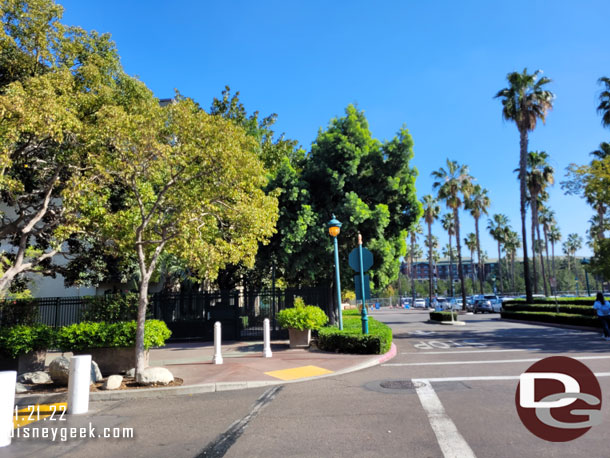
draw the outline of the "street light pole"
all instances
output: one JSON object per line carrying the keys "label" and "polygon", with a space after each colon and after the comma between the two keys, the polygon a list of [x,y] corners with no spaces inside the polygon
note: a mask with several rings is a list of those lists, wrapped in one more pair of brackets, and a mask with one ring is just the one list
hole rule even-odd
{"label": "street light pole", "polygon": [[338,311],[339,325],[339,329],[343,330],[342,314],[341,293],[340,277],[337,236],[339,235],[342,223],[337,220],[333,213],[331,221],[327,223],[329,234],[333,237],[334,245],[335,270],[336,278],[337,300]]}

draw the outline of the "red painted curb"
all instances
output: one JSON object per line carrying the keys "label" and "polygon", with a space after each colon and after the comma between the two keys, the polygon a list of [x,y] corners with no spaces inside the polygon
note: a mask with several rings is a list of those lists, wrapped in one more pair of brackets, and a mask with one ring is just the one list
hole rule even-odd
{"label": "red painted curb", "polygon": [[381,364],[391,359],[396,356],[397,352],[397,348],[394,343],[391,343],[391,348],[387,353],[383,355],[378,359],[378,363]]}

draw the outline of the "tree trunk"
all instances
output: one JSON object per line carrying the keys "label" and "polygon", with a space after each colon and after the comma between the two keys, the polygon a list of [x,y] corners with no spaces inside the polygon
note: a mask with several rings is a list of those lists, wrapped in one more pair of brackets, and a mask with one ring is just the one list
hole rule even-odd
{"label": "tree trunk", "polygon": [[146,363],[144,355],[144,333],[147,307],[148,303],[148,292],[150,277],[147,273],[143,273],[139,291],[138,308],[135,346],[136,358],[135,377],[137,382],[146,367]]}
{"label": "tree trunk", "polygon": [[527,255],[526,213],[526,165],[528,142],[528,135],[526,126],[518,126],[520,135],[520,161],[519,165],[520,193],[520,211],[522,231],[523,251],[524,276],[526,295],[526,299],[529,303],[532,301],[532,290],[530,280],[529,267]]}
{"label": "tree trunk", "polygon": [[471,267],[472,287],[472,293],[474,296],[475,286],[476,282],[475,281],[474,259],[474,251],[471,251]]}
{"label": "tree trunk", "polygon": [[452,242],[452,238],[450,233],[449,235],[449,244],[450,252],[449,250],[450,260],[450,267],[449,271],[450,283],[450,287],[451,297],[455,296],[454,295],[453,282],[453,268],[452,270],[453,265],[453,261]]}
{"label": "tree trunk", "polygon": [[[541,265],[541,273],[543,281],[543,285],[545,297],[549,297],[548,290],[545,268],[544,262],[543,251],[541,248],[539,254]],[[540,234],[540,226],[538,223],[538,213],[536,208],[536,226],[537,238],[540,242],[541,239]]]}
{"label": "tree trunk", "polygon": [[536,250],[535,252],[536,244],[536,239],[535,234],[536,236],[535,225],[535,209],[534,205],[536,205],[533,197],[530,203],[532,213],[531,217],[532,225],[531,231],[532,233],[531,238],[532,236],[532,255],[533,277],[533,294],[536,294],[538,291],[538,282],[536,260]]}
{"label": "tree trunk", "polygon": [[[549,276],[554,276],[554,272],[551,271],[551,266],[549,260],[549,248],[548,233],[547,226],[543,224],[543,230],[545,238],[545,243],[546,263],[547,269],[549,273]],[[552,294],[554,288],[550,285],[550,281],[549,283],[551,294]]]}
{"label": "tree trunk", "polygon": [[[475,218],[475,227],[476,241],[478,261],[478,273],[480,288],[480,294],[484,294],[483,293],[484,269],[483,269],[481,257],[480,240],[479,231],[479,218]],[[473,293],[474,291],[474,284],[473,286]]]}
{"label": "tree trunk", "polygon": [[551,242],[552,254],[552,266],[553,276],[557,277],[556,276],[555,263],[554,246],[554,242]]}
{"label": "tree trunk", "polygon": [[515,252],[512,252],[511,255],[511,271],[512,287],[512,291],[514,295],[516,293],[515,280]]}
{"label": "tree trunk", "polygon": [[[499,240],[497,245],[498,251],[498,277],[500,288],[500,292],[503,292],[502,283],[502,278],[501,259],[501,244]],[[494,290],[494,294],[496,293]]]}
{"label": "tree trunk", "polygon": [[458,259],[458,273],[460,280],[461,288],[461,292],[463,303],[462,310],[466,311],[466,295],[464,281],[463,269],[461,255],[460,229],[458,210],[456,206],[453,210],[454,214],[456,238],[457,251]]}
{"label": "tree trunk", "polygon": [[415,282],[415,275],[414,270],[413,255],[415,243],[415,238],[413,234],[411,237],[411,251],[410,255],[411,271],[410,270],[411,276],[412,300],[412,302],[411,307],[414,308],[415,301],[416,297]]}
{"label": "tree trunk", "polygon": [[432,248],[431,227],[431,223],[428,223],[428,227],[429,255],[429,273],[428,271],[429,277],[429,302],[428,306],[431,307],[432,305],[432,261],[433,263],[432,256]]}

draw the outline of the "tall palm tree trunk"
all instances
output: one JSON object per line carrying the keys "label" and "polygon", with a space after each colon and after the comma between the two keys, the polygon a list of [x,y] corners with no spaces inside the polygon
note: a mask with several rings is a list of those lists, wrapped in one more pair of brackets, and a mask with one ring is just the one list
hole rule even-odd
{"label": "tall palm tree trunk", "polygon": [[524,126],[518,126],[520,135],[520,160],[519,167],[520,171],[519,175],[520,183],[520,210],[522,231],[523,251],[524,276],[526,295],[526,300],[531,303],[532,299],[532,292],[527,254],[526,216],[526,164],[528,140],[527,128]]}
{"label": "tall palm tree trunk", "polygon": [[432,305],[432,273],[433,275],[432,265],[433,261],[432,256],[432,240],[431,227],[431,223],[429,223],[428,226],[428,230],[429,252],[429,273],[428,271],[429,277],[429,302],[428,306],[431,307]]}
{"label": "tall palm tree trunk", "polygon": [[[498,247],[498,283],[500,286],[500,292],[503,292],[502,281],[502,277],[501,258],[501,244],[498,240],[497,249]],[[495,295],[495,290],[494,293]]]}
{"label": "tall palm tree trunk", "polygon": [[531,218],[532,224],[531,230],[532,244],[532,255],[533,277],[533,294],[536,294],[538,291],[538,282],[536,260],[536,250],[535,252],[536,245],[536,241],[535,220],[534,213],[535,213],[533,205],[536,205],[532,200],[531,204],[532,214]]}
{"label": "tall palm tree trunk", "polygon": [[[478,270],[477,274],[479,278],[480,294],[483,294],[483,280],[484,274],[481,257],[480,241],[479,230],[479,218],[475,218],[475,226],[476,242],[478,261]],[[473,285],[473,292],[474,290],[474,283]]]}
{"label": "tall palm tree trunk", "polygon": [[[543,285],[545,297],[549,297],[548,290],[547,281],[546,277],[544,259],[543,255],[543,251],[541,248],[539,254],[541,266],[541,273],[543,281]],[[537,210],[536,212],[536,227],[537,237],[539,241],[541,240],[540,231],[540,226],[538,223],[538,219]]]}
{"label": "tall palm tree trunk", "polygon": [[449,245],[450,251],[449,249],[450,263],[449,275],[450,279],[450,287],[451,297],[455,296],[454,295],[453,280],[453,260],[452,241],[452,237],[449,233]]}
{"label": "tall palm tree trunk", "polygon": [[464,281],[463,269],[461,255],[460,230],[460,224],[459,222],[458,207],[453,208],[455,224],[456,240],[458,260],[458,273],[460,280],[463,303],[462,310],[466,310],[466,295]]}
{"label": "tall palm tree trunk", "polygon": [[[551,271],[551,266],[549,260],[549,247],[548,234],[548,230],[546,225],[543,225],[543,230],[545,241],[546,264],[549,275],[550,276],[554,276],[554,272]],[[553,288],[550,284],[550,280],[549,283],[551,295],[553,292]]]}
{"label": "tall palm tree trunk", "polygon": [[474,260],[474,251],[471,251],[471,267],[472,287],[472,293],[474,296],[475,287],[476,283],[475,279]]}
{"label": "tall palm tree trunk", "polygon": [[555,261],[554,246],[554,242],[551,242],[552,254],[552,266],[553,276],[556,276]]}
{"label": "tall palm tree trunk", "polygon": [[511,273],[512,287],[513,295],[516,291],[515,282],[515,254],[514,250],[511,254]]}

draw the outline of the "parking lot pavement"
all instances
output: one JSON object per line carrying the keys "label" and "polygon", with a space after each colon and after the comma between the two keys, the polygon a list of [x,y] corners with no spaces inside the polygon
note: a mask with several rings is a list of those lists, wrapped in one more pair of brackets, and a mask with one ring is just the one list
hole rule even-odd
{"label": "parking lot pavement", "polygon": [[[468,323],[463,327],[445,327],[398,315],[393,317],[389,315],[376,317],[393,324],[398,352],[397,357],[382,366],[394,370],[397,377],[408,377],[414,384],[421,403],[444,457],[536,456],[540,457],[563,456],[608,456],[607,445],[610,393],[610,344],[602,340],[598,332],[506,322],[493,315],[460,317]],[[579,439],[564,443],[555,443],[541,440],[526,430],[517,413],[515,396],[520,375],[536,362],[550,356],[569,356],[585,364],[596,376],[601,387],[604,423],[592,429]]]}

